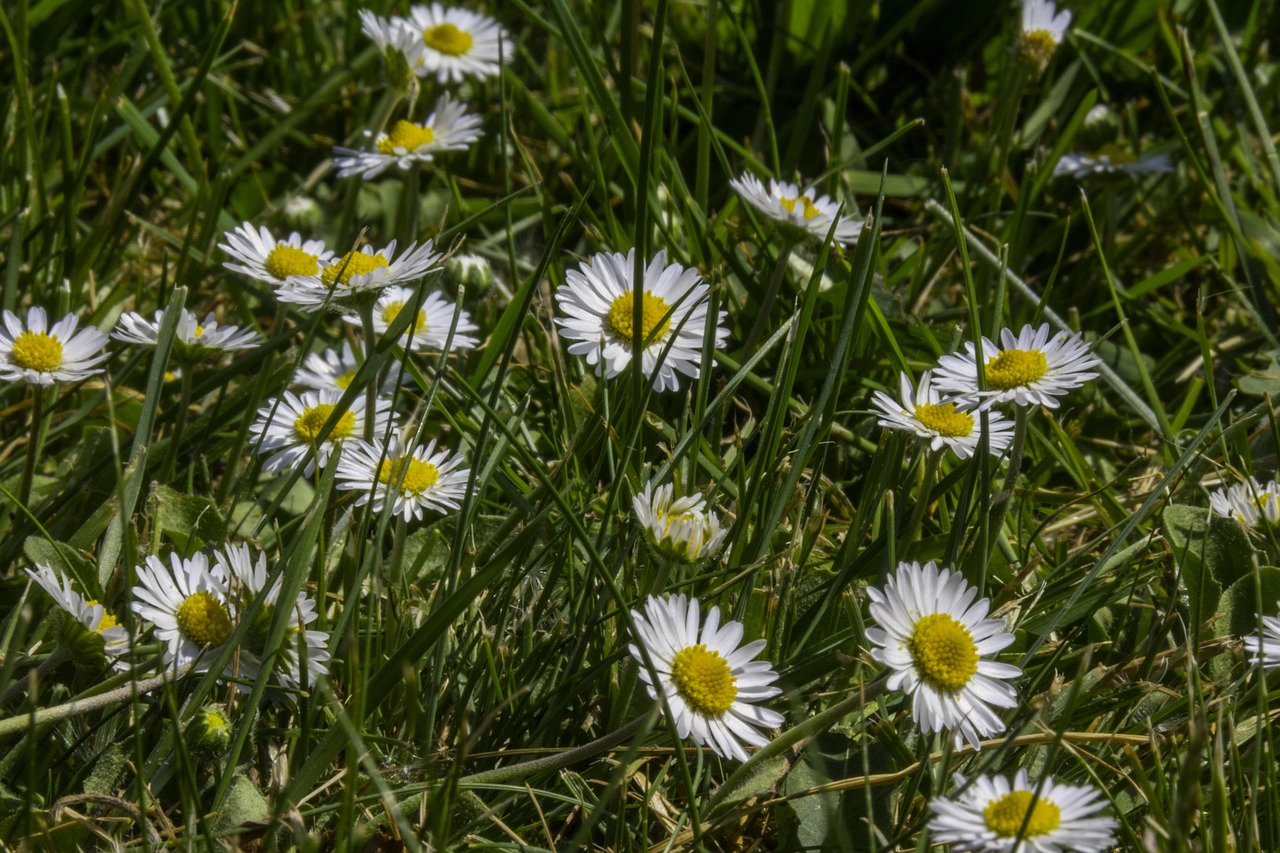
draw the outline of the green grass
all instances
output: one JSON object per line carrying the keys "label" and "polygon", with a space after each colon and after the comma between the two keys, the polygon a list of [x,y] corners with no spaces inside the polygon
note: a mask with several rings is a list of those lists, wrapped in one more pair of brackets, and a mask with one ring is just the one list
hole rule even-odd
{"label": "green grass", "polygon": [[[353,10],[337,2],[116,4],[47,0],[0,8],[6,74],[0,75],[0,307],[24,314],[33,304],[109,331],[121,313],[182,305],[264,333],[260,347],[168,376],[172,323],[155,351],[112,343],[106,374],[37,394],[15,382],[0,392],[0,840],[32,849],[240,845],[321,850],[400,840],[410,849],[925,850],[930,798],[956,792],[951,776],[1027,772],[1104,791],[1120,849],[1280,850],[1280,809],[1270,722],[1276,694],[1239,648],[1280,599],[1280,546],[1274,528],[1247,534],[1229,520],[1206,521],[1206,485],[1275,476],[1280,429],[1270,398],[1280,392],[1280,167],[1270,126],[1280,124],[1270,7],[1186,2],[1074,3],[1073,30],[1042,75],[1017,65],[1015,5],[909,4],[522,0],[484,5],[511,33],[516,53],[503,75],[463,88],[485,137],[416,175],[337,179],[323,167],[332,149],[406,114]],[[335,316],[279,307],[266,287],[223,268],[222,233],[244,221],[321,238],[343,252],[363,230],[374,244],[427,239],[487,258],[496,276],[488,286],[434,273],[425,280],[470,311],[484,345],[449,357],[405,355],[385,336],[345,396],[361,398],[384,368],[407,371],[396,409],[466,458],[472,473],[460,510],[404,526],[333,489],[334,472],[264,474],[247,428],[310,351],[360,337]],[[212,548],[227,541],[261,548],[286,591],[318,598],[333,678],[300,692],[194,674],[142,695],[123,676],[66,661],[51,600],[22,570],[49,563],[123,617],[145,556]],[[960,570],[1018,635],[1000,659],[1024,668],[1005,732],[977,753],[920,733],[900,692],[887,691],[867,640],[868,596],[901,560],[935,560]],[[931,460],[925,445],[876,425],[869,399],[981,334],[1043,321],[1082,331],[1105,362],[1104,375],[1028,419],[1020,469],[989,458]],[[784,693],[767,704],[787,718],[775,742],[743,765],[683,742],[644,691],[629,613],[660,592],[693,594],[765,640]],[[555,292],[586,257],[631,248],[699,268],[730,331],[726,349],[704,352],[700,380],[654,394],[637,369],[605,382],[558,339]],[[692,567],[672,565],[648,547],[630,506],[645,482],[670,480],[711,497],[730,531],[718,556]],[[847,248],[783,234],[727,186],[741,172],[811,182],[872,224]],[[1172,175],[1077,180],[1050,176],[1059,156],[1112,142],[1173,157]],[[231,720],[227,748],[206,754],[184,730],[211,703]],[[430,81],[417,98],[417,118],[442,90]],[[267,648],[284,638],[289,620],[274,614]],[[147,634],[134,657],[149,662],[161,647]],[[1085,119],[1097,103],[1113,110],[1108,125]],[[315,214],[287,213],[295,199],[316,200]]]}

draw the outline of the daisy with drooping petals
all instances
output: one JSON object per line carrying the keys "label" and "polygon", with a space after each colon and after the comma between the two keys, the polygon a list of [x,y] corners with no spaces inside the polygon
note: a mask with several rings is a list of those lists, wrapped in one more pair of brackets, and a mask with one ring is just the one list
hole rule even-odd
{"label": "daisy with drooping petals", "polygon": [[492,18],[464,9],[434,3],[411,7],[408,25],[418,32],[425,49],[410,62],[419,76],[435,76],[440,83],[460,82],[467,76],[486,78],[500,73],[502,62],[511,60],[512,47],[502,27]]}
{"label": "daisy with drooping petals", "polygon": [[[254,681],[259,674],[281,590],[283,576],[279,575],[268,589],[265,553],[258,553],[256,561],[248,545],[228,546],[216,554],[212,574],[225,585],[234,611],[245,618],[256,599],[263,599],[245,636],[240,659],[240,675],[243,680]],[[275,676],[280,683],[290,687],[301,688],[328,674],[328,633],[306,628],[319,617],[314,600],[300,590],[292,607],[293,618],[288,626],[275,661]]]}
{"label": "daisy with drooping petals", "polygon": [[1114,843],[1115,819],[1097,814],[1107,805],[1102,793],[1093,787],[1057,783],[1050,777],[1039,783],[1031,783],[1025,770],[1019,770],[1012,780],[1002,776],[981,776],[966,785],[963,775],[955,774],[954,781],[964,790],[955,798],[935,797],[928,805],[934,816],[929,825],[932,841],[952,844],[955,851],[980,851],[984,853],[1063,853],[1069,851],[1096,853],[1110,848]]}
{"label": "daisy with drooping petals", "polygon": [[[218,326],[213,313],[209,313],[203,322],[199,322],[191,311],[182,308],[174,338],[174,351],[179,361],[191,362],[210,357],[218,353],[252,348],[262,340],[257,332],[233,326]],[[156,346],[166,313],[162,310],[154,313],[154,321],[148,321],[140,313],[128,312],[120,316],[118,327],[112,332],[111,337],[119,341],[146,346]]]}
{"label": "daisy with drooping petals", "polygon": [[[981,420],[979,414],[965,411],[964,401],[945,400],[932,385],[931,372],[924,371],[917,388],[913,390],[909,376],[905,372],[900,375],[900,399],[896,400],[883,392],[874,392],[873,403],[879,414],[878,424],[887,428],[910,432],[929,441],[932,451],[948,447],[961,459],[966,459],[976,451],[981,433]],[[992,411],[988,416],[988,450],[994,456],[1001,456],[1012,440],[1013,424],[998,413]]]}
{"label": "daisy with drooping petals", "polygon": [[194,662],[199,671],[217,656],[234,631],[235,625],[229,611],[225,586],[210,573],[207,558],[202,552],[185,559],[173,552],[168,567],[158,556],[152,555],[136,571],[139,585],[134,586],[132,608],[140,617],[153,625],[159,640],[167,646],[164,657],[165,664],[178,668]]}
{"label": "daisy with drooping petals", "polygon": [[1063,39],[1072,19],[1071,11],[1063,9],[1060,13],[1051,0],[1022,0],[1022,11],[1019,47],[1022,53],[1037,70],[1044,71],[1054,51]]}
{"label": "daisy with drooping petals", "polygon": [[888,680],[889,690],[901,689],[912,699],[912,716],[923,733],[952,730],[957,748],[966,740],[977,750],[982,737],[1004,731],[1005,725],[991,707],[1010,708],[1017,706],[1017,692],[1005,681],[1022,675],[1019,667],[983,658],[1007,647],[1015,638],[1001,619],[987,619],[990,603],[986,598],[975,600],[979,590],[968,585],[960,574],[938,568],[932,560],[922,566],[915,562],[900,562],[895,575],[889,578],[883,591],[868,587],[871,616],[879,627],[866,629],[867,639],[876,646],[871,655],[892,670]]}
{"label": "daisy with drooping petals", "polygon": [[[565,316],[556,318],[562,336],[573,342],[568,349],[569,353],[585,356],[588,364],[611,379],[623,372],[631,361],[634,337],[634,309],[636,286],[633,280],[635,254],[634,248],[625,256],[619,253],[599,253],[582,264],[581,270],[567,270],[565,284],[556,291],[557,304]],[[696,269],[666,263],[666,252],[659,251],[645,269],[640,287],[642,298],[640,338],[643,342],[642,371],[657,391],[679,390],[679,374],[697,379],[704,345],[709,287],[703,283]],[[723,347],[729,331],[723,325],[726,314],[721,310],[715,324],[712,347]]]}
{"label": "daisy with drooping petals", "polygon": [[3,313],[3,326],[0,330],[0,379],[23,382],[34,385],[50,385],[58,381],[78,381],[103,372],[104,368],[97,366],[110,355],[101,351],[108,341],[108,337],[96,328],[88,327],[76,332],[78,317],[69,313],[50,328],[43,307],[30,307],[25,325],[17,315],[7,309]]}
{"label": "daisy with drooping petals", "polygon": [[1079,180],[1096,175],[1123,175],[1133,177],[1149,174],[1170,173],[1174,171],[1173,161],[1168,155],[1147,153],[1137,158],[1127,150],[1115,144],[1109,144],[1090,154],[1080,152],[1064,154],[1054,166],[1053,176],[1069,175]]}
{"label": "daisy with drooping petals", "polygon": [[774,684],[778,676],[768,661],[753,659],[766,647],[763,639],[739,646],[743,636],[743,624],[732,620],[721,627],[719,607],[712,607],[700,629],[700,612],[697,599],[687,600],[683,594],[660,598],[652,595],[646,599],[645,614],[631,611],[639,640],[654,665],[651,673],[636,645],[628,645],[631,656],[641,663],[640,674],[651,697],[656,698],[661,690],[681,738],[689,738],[720,756],[745,761],[749,757],[743,745],[765,746],[770,740],[760,729],[773,729],[783,724],[782,714],[753,704],[777,696],[782,690]]}
{"label": "daisy with drooping petals", "polygon": [[[337,410],[343,392],[337,391],[308,391],[298,395],[286,391],[281,398],[271,400],[258,411],[258,418],[249,428],[259,454],[273,454],[263,466],[267,472],[276,472],[305,464],[304,474],[310,476],[318,466],[326,465],[330,456],[347,440],[363,434],[366,415],[366,398],[360,395],[345,411],[339,412],[330,430],[321,439],[321,432]],[[379,397],[376,404],[374,427],[374,435],[382,435],[388,427],[390,400]]]}
{"label": "daisy with drooping petals", "polygon": [[[336,146],[334,163],[339,178],[359,174],[364,180],[371,180],[392,166],[403,170],[430,163],[436,155],[444,152],[465,150],[480,137],[481,117],[466,112],[466,106],[445,94],[440,100],[435,109],[422,125],[405,120],[396,121],[390,132],[379,133],[371,150],[365,151]],[[366,136],[373,135],[366,130]]]}
{"label": "daisy with drooping petals", "polygon": [[673,499],[673,486],[669,483],[654,488],[652,483],[647,483],[642,492],[633,498],[633,506],[637,519],[645,531],[650,544],[662,555],[682,563],[690,564],[715,554],[727,533],[716,514],[707,507],[701,494]]}
{"label": "daisy with drooping petals", "polygon": [[321,268],[316,276],[291,279],[276,290],[279,301],[296,304],[308,311],[314,311],[326,305],[339,310],[352,310],[373,301],[388,286],[421,278],[439,267],[442,256],[434,251],[433,241],[428,240],[421,247],[411,243],[406,250],[396,256],[396,241],[392,240],[386,247],[377,250],[367,245],[332,260]]}
{"label": "daisy with drooping petals", "polygon": [[[460,309],[434,290],[425,297],[414,321],[404,333],[411,349],[419,351],[443,350],[453,327],[451,347],[455,350],[475,348],[480,340],[467,333],[478,331],[478,327],[471,320],[469,313]],[[384,335],[402,311],[415,301],[415,290],[403,287],[389,287],[380,296],[373,313],[373,329],[379,335]],[[353,323],[359,323],[359,318],[348,315],[346,319]]]}
{"label": "daisy with drooping petals", "polygon": [[303,240],[297,232],[292,232],[286,240],[277,240],[266,227],[255,228],[247,222],[224,235],[225,242],[218,247],[234,258],[236,262],[224,262],[224,267],[277,287],[297,277],[317,276],[333,254],[320,240]]}
{"label": "daisy with drooping petals", "polygon": [[1257,527],[1262,520],[1273,525],[1280,524],[1280,485],[1273,479],[1264,485],[1251,476],[1246,481],[1228,486],[1210,493],[1209,498],[1211,509],[1220,516],[1234,519],[1247,527]]}
{"label": "daisy with drooping petals", "polygon": [[1026,324],[1018,334],[1007,328],[1001,331],[1001,347],[984,337],[982,343],[986,391],[978,391],[976,349],[972,341],[966,343],[965,353],[954,353],[942,356],[933,372],[933,385],[941,391],[981,402],[979,408],[987,408],[998,403],[1011,402],[1025,406],[1043,405],[1049,408],[1058,408],[1060,397],[1098,375],[1096,368],[1102,363],[1079,334],[1051,333],[1049,325],[1045,322],[1038,329]]}
{"label": "daisy with drooping petals", "polygon": [[460,508],[470,476],[470,469],[462,467],[465,461],[461,454],[451,454],[445,449],[437,450],[434,438],[425,445],[414,444],[410,434],[392,436],[386,445],[355,441],[345,451],[339,463],[337,488],[360,492],[356,505],[373,504],[373,512],[381,513],[388,500],[392,500],[392,514],[402,516],[406,522],[411,518],[420,520],[426,511],[444,513]]}
{"label": "daisy with drooping petals", "polygon": [[128,662],[123,658],[132,650],[129,634],[116,618],[101,604],[94,600],[87,600],[73,589],[69,578],[45,565],[36,564],[35,570],[27,569],[26,573],[50,595],[58,606],[70,617],[69,624],[65,624],[60,632],[60,641],[68,646],[73,660],[78,664],[98,665],[106,657],[117,670],[127,668]]}
{"label": "daisy with drooping petals", "polygon": [[[801,229],[811,235],[825,240],[839,212],[840,205],[835,201],[810,189],[803,190],[791,183],[770,179],[767,187],[753,175],[746,174],[730,181],[731,187],[754,207],[772,219]],[[851,244],[856,240],[863,226],[862,222],[847,216],[839,216],[833,237],[840,244]]]}

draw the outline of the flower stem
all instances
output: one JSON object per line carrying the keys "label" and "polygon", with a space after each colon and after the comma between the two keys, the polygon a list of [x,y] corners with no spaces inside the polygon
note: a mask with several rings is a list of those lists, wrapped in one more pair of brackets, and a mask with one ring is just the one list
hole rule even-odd
{"label": "flower stem", "polygon": [[912,513],[905,528],[900,534],[898,552],[905,553],[909,545],[918,533],[926,511],[930,503],[931,490],[935,481],[941,458],[946,451],[945,447],[936,450],[929,450],[926,459],[923,477]]}
{"label": "flower stem", "polygon": [[168,449],[160,477],[160,482],[168,482],[175,468],[182,436],[184,431],[189,412],[193,385],[192,370],[192,365],[184,364],[181,371],[179,400],[172,431],[170,435]]}
{"label": "flower stem", "polygon": [[754,352],[755,345],[763,333],[765,328],[768,324],[773,305],[777,297],[790,255],[795,245],[795,239],[788,238],[779,251],[777,263],[765,294],[761,302],[759,312],[753,325],[745,341],[744,352]]}
{"label": "flower stem", "polygon": [[[1020,471],[1025,448],[1025,441],[1028,425],[1028,407],[1016,406],[1014,414],[1014,432],[1011,445],[1008,467],[1004,482],[988,515],[992,523],[991,529],[999,542],[1017,478]],[[985,582],[985,569],[987,560],[983,560],[979,585],[980,589]]]}
{"label": "flower stem", "polygon": [[[373,355],[377,342],[377,338],[373,323],[374,310],[375,304],[371,301],[366,299],[361,301],[358,309],[364,338],[364,360],[368,361]],[[372,443],[374,438],[375,416],[379,381],[376,375],[369,378],[366,388],[366,401],[364,417],[364,433],[363,437],[366,442]]]}
{"label": "flower stem", "polygon": [[43,386],[33,385],[31,433],[28,440],[27,455],[19,497],[20,503],[24,506],[28,506],[33,485],[35,471],[45,438],[44,417],[44,404],[45,390]]}

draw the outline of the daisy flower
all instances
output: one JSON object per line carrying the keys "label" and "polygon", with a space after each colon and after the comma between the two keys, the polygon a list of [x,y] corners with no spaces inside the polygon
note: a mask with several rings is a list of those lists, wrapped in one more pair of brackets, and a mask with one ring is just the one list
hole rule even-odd
{"label": "daisy flower", "polygon": [[424,49],[421,54],[411,59],[411,65],[419,76],[435,76],[440,83],[460,82],[467,76],[485,78],[499,74],[503,60],[510,61],[512,47],[502,27],[492,18],[461,8],[449,7],[436,3],[412,6],[407,24],[419,33]]}
{"label": "daisy flower", "polygon": [[1273,480],[1263,485],[1251,476],[1248,480],[1215,491],[1209,494],[1210,507],[1217,515],[1234,519],[1247,527],[1257,527],[1263,519],[1270,524],[1280,523],[1280,484]]}
{"label": "daisy flower", "polygon": [[[211,572],[226,588],[234,609],[240,615],[246,615],[255,600],[261,597],[263,601],[248,630],[241,656],[240,674],[244,680],[256,680],[281,592],[282,574],[268,588],[266,555],[258,552],[256,561],[248,545],[242,544],[238,546],[227,546],[217,554]],[[292,607],[293,619],[289,625],[275,661],[277,679],[287,686],[297,688],[314,683],[328,673],[328,633],[306,628],[318,618],[316,603],[300,590]],[[305,677],[302,666],[304,657],[306,664]]]}
{"label": "daisy flower", "polygon": [[350,311],[366,300],[375,300],[384,288],[403,282],[420,279],[440,266],[442,256],[434,251],[434,244],[429,239],[421,247],[411,243],[406,250],[396,256],[396,241],[392,240],[386,247],[376,250],[367,244],[325,264],[316,275],[291,279],[276,289],[279,301],[296,304],[308,311],[314,311],[325,305]]}
{"label": "daisy flower", "polygon": [[166,645],[164,661],[176,669],[189,663],[197,663],[197,670],[216,657],[235,629],[228,606],[225,586],[210,573],[207,558],[202,552],[185,559],[173,552],[168,568],[158,556],[152,555],[137,569],[138,585],[134,587],[131,608],[142,618],[154,626],[159,640]]}
{"label": "daisy flower", "polygon": [[74,661],[78,664],[99,664],[105,654],[117,670],[127,668],[128,664],[124,657],[132,650],[129,634],[116,618],[95,600],[87,600],[73,589],[69,578],[46,565],[36,564],[35,570],[27,569],[26,573],[53,598],[54,602],[70,617],[69,624],[65,623],[60,633],[60,640],[69,646]]}
{"label": "daisy flower", "polygon": [[[422,302],[416,318],[405,332],[405,338],[416,351],[443,350],[449,337],[450,327],[454,327],[452,346],[453,350],[475,348],[479,343],[479,339],[467,333],[478,331],[468,312],[459,309],[437,292],[430,292]],[[415,300],[416,290],[403,287],[388,287],[379,298],[373,314],[373,329],[380,336],[385,334],[404,308]],[[345,319],[354,324],[359,324],[359,318],[348,315]],[[453,317],[457,316],[456,327]]]}
{"label": "daisy flower", "polygon": [[[743,624],[732,620],[721,627],[719,607],[712,607],[700,631],[700,611],[697,599],[687,600],[683,594],[666,597],[647,597],[644,615],[631,611],[639,639],[653,663],[654,673],[642,665],[639,672],[651,697],[656,699],[661,690],[681,738],[689,738],[720,756],[745,761],[749,757],[743,745],[765,746],[770,738],[758,729],[774,729],[784,722],[781,714],[754,704],[778,695],[782,690],[774,684],[778,676],[768,661],[754,661],[765,645],[763,638],[742,646]],[[644,661],[638,647],[632,643],[628,649],[634,660]]]}
{"label": "daisy flower", "polygon": [[1250,653],[1252,663],[1260,664],[1265,670],[1280,667],[1280,618],[1267,616],[1261,616],[1262,628],[1261,636],[1247,636],[1242,639],[1245,650]]}
{"label": "daisy flower", "polygon": [[224,262],[224,267],[277,287],[295,278],[317,276],[334,254],[319,240],[303,240],[297,232],[292,232],[286,240],[277,240],[266,227],[254,228],[248,222],[224,235],[225,242],[218,247],[234,258],[236,262]]}
{"label": "daisy flower", "polygon": [[362,32],[371,39],[384,55],[389,51],[396,51],[402,54],[411,66],[417,65],[425,48],[419,33],[403,18],[395,17],[382,17],[368,10],[360,10],[358,14]]}
{"label": "daisy flower", "polygon": [[[363,360],[349,342],[343,341],[341,351],[329,348],[320,353],[309,353],[293,376],[292,383],[317,391],[344,391],[350,387]],[[395,391],[398,370],[393,366],[384,379],[381,390],[385,395]]]}
{"label": "daisy flower", "polygon": [[867,639],[876,646],[871,655],[892,670],[888,680],[889,690],[902,689],[912,699],[912,715],[923,733],[952,729],[957,749],[967,740],[977,750],[981,737],[1002,732],[1006,727],[991,707],[1010,708],[1017,706],[1017,692],[1005,681],[1022,675],[1021,668],[983,658],[1011,645],[1015,638],[1000,619],[987,619],[990,603],[986,598],[975,600],[978,593],[960,574],[938,568],[932,560],[922,566],[915,562],[900,562],[895,575],[889,578],[883,591],[869,587],[870,614],[879,627],[866,629]]}
{"label": "daisy flower", "polygon": [[480,137],[481,117],[466,112],[466,106],[446,94],[440,100],[435,109],[422,125],[405,120],[396,121],[390,132],[379,133],[371,150],[365,151],[335,146],[335,165],[339,178],[359,174],[364,180],[371,180],[390,167],[407,170],[416,165],[430,163],[435,155],[443,152],[465,150]]}
{"label": "daisy flower", "polygon": [[1126,175],[1135,177],[1148,174],[1169,173],[1174,171],[1173,161],[1168,155],[1147,153],[1137,157],[1117,144],[1109,144],[1090,154],[1081,152],[1064,154],[1054,166],[1053,176],[1069,175],[1078,180],[1095,175]]}
{"label": "daisy flower", "polygon": [[[574,355],[585,355],[587,363],[611,379],[624,371],[632,358],[635,290],[633,278],[635,254],[633,249],[625,256],[619,253],[599,253],[581,265],[581,270],[567,270],[565,283],[555,294],[560,310],[567,316],[555,318],[563,336],[573,342],[567,350]],[[642,351],[642,369],[657,391],[679,390],[679,373],[697,379],[702,355],[709,289],[695,269],[667,263],[665,252],[659,251],[645,269],[641,283],[642,311],[641,340],[646,342]],[[722,348],[729,332],[723,325],[726,314],[721,310],[715,324],[713,346]]]}
{"label": "daisy flower", "polygon": [[3,311],[3,326],[0,330],[0,379],[24,382],[35,385],[50,385],[58,381],[77,381],[104,372],[98,365],[109,356],[101,351],[108,341],[108,337],[96,328],[88,327],[76,332],[78,320],[74,314],[68,314],[50,328],[43,307],[30,307],[25,326],[17,314],[7,310]]}
{"label": "daisy flower", "polygon": [[1072,19],[1071,11],[1065,10],[1059,12],[1051,0],[1022,0],[1022,12],[1019,48],[1036,69],[1044,71],[1054,51],[1063,39]]}
{"label": "daisy flower", "polygon": [[[258,411],[258,418],[249,429],[260,454],[273,454],[262,467],[270,473],[305,465],[304,474],[310,476],[318,466],[326,465],[330,455],[349,439],[363,434],[366,414],[366,400],[360,395],[346,411],[342,411],[327,434],[320,441],[320,433],[337,408],[342,395],[340,391],[307,391],[299,395],[286,391],[282,397],[272,399]],[[386,431],[389,420],[390,400],[379,397],[374,415],[374,434],[381,435]]]}
{"label": "daisy flower", "polygon": [[1067,851],[1094,853],[1108,849],[1114,844],[1115,819],[1097,814],[1107,805],[1101,792],[1091,786],[1079,786],[1057,783],[1050,777],[1039,783],[1031,783],[1025,770],[1019,770],[1012,780],[1003,776],[979,776],[966,786],[964,777],[957,774],[953,780],[964,789],[956,798],[935,797],[928,805],[934,816],[929,825],[932,842],[951,843],[955,851],[981,851],[985,853],[1056,853]]}
{"label": "daisy flower", "polygon": [[708,509],[702,495],[681,497],[673,500],[673,486],[668,483],[654,488],[652,483],[647,483],[642,492],[633,498],[633,507],[637,518],[644,530],[651,545],[663,556],[687,564],[692,564],[716,552],[727,533],[716,514]]}
{"label": "daisy flower", "polygon": [[[203,322],[199,322],[191,311],[182,308],[174,337],[174,348],[179,361],[192,362],[224,352],[253,348],[262,340],[257,332],[233,326],[218,326],[213,313],[209,313]],[[154,321],[149,321],[139,313],[129,312],[121,315],[117,328],[112,332],[111,337],[122,342],[146,346],[157,346],[160,332],[166,313],[162,310],[154,313]]]}
{"label": "daisy flower", "polygon": [[[835,201],[810,189],[803,190],[794,184],[770,179],[767,187],[753,175],[746,174],[730,181],[731,187],[755,208],[772,219],[801,229],[811,235],[825,240],[838,213],[840,205]],[[855,242],[864,224],[852,217],[840,216],[836,225],[834,235],[836,242],[847,245]]]}
{"label": "daisy flower", "polygon": [[1041,405],[1057,409],[1060,397],[1098,375],[1096,369],[1101,363],[1078,333],[1052,333],[1047,322],[1037,329],[1028,324],[1016,335],[1008,328],[1001,330],[1001,347],[984,337],[982,343],[986,391],[978,391],[975,345],[967,341],[964,354],[954,353],[942,356],[934,370],[933,385],[943,392],[983,401],[980,408],[987,408],[998,403],[1011,402],[1025,406]]}
{"label": "daisy flower", "polygon": [[[874,392],[873,404],[879,415],[878,424],[887,428],[909,432],[928,440],[933,451],[948,447],[961,459],[966,459],[976,451],[981,433],[979,416],[966,410],[964,400],[945,400],[932,385],[931,372],[924,371],[917,388],[912,390],[909,374],[900,374],[900,400],[879,391]],[[1012,438],[1013,424],[998,413],[988,413],[988,447],[991,454],[998,457],[1006,450]]]}
{"label": "daisy flower", "polygon": [[415,444],[407,433],[403,436],[393,435],[385,446],[356,441],[345,451],[339,463],[337,488],[359,492],[356,505],[373,504],[373,512],[381,513],[390,498],[393,515],[421,520],[425,511],[444,513],[461,508],[471,470],[462,466],[465,458],[444,449],[437,450],[434,438],[425,445]]}

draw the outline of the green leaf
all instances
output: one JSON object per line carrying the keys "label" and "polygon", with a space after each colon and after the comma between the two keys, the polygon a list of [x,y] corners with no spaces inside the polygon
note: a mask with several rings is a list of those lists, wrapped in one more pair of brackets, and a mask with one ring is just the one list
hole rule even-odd
{"label": "green leaf", "polygon": [[1181,580],[1188,599],[1193,631],[1198,634],[1199,628],[1210,614],[1215,612],[1223,589],[1211,572],[1206,570],[1205,555],[1209,524],[1209,510],[1181,505],[1170,505],[1163,511],[1162,516],[1165,532],[1173,548],[1174,558],[1180,570]]}
{"label": "green leaf", "polygon": [[153,493],[156,504],[156,522],[161,533],[169,538],[179,550],[189,553],[209,543],[216,543],[225,538],[226,523],[213,500],[202,496],[187,495],[165,486],[158,486]]}
{"label": "green leaf", "polygon": [[[1273,612],[1280,597],[1280,567],[1266,566],[1258,569],[1259,576],[1256,584],[1252,574],[1240,578],[1230,585],[1222,595],[1219,602],[1218,611],[1224,618],[1219,623],[1220,633],[1238,637],[1256,636],[1258,629],[1258,614],[1262,612],[1269,613]],[[1257,599],[1259,586],[1261,590],[1261,600]]]}

